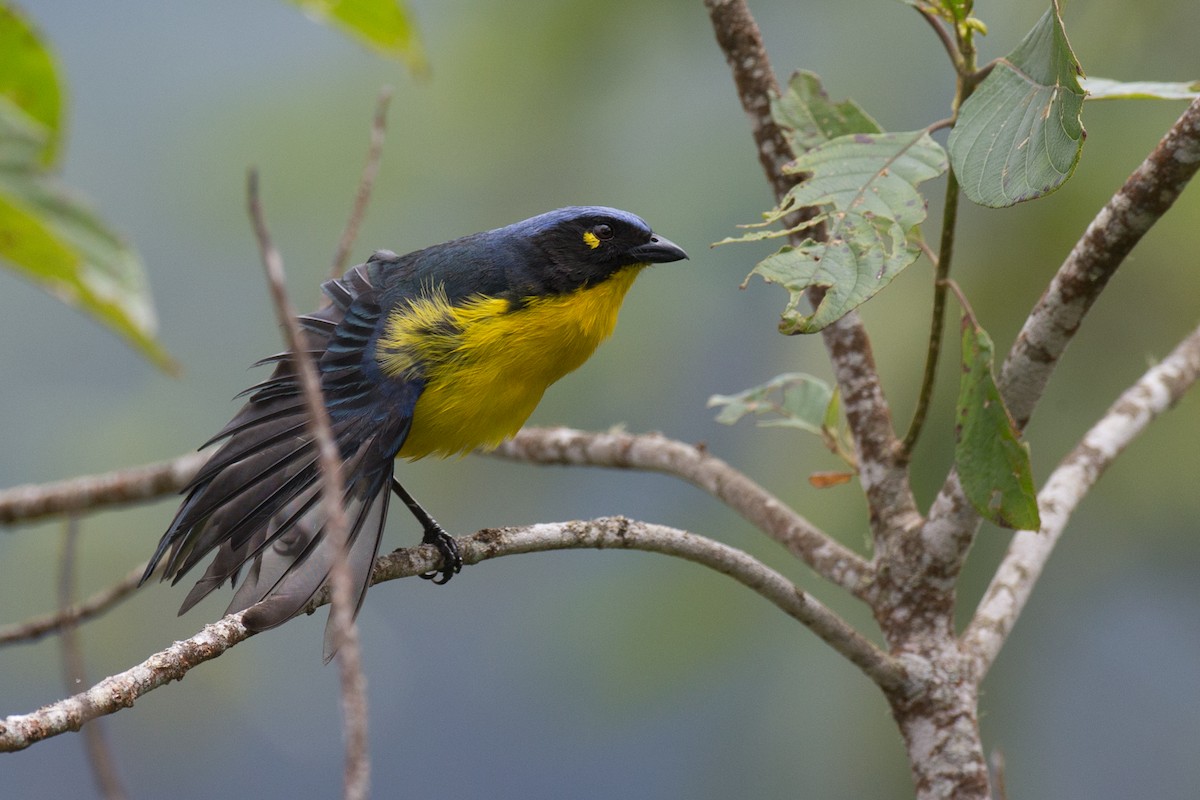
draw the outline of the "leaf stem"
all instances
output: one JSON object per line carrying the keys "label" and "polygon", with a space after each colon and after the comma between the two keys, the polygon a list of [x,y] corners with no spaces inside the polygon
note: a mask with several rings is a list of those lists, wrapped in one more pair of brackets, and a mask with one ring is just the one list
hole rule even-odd
{"label": "leaf stem", "polygon": [[[944,326],[947,284],[952,263],[960,187],[952,164],[948,170],[938,256],[935,262],[934,295],[926,360],[916,408],[908,430],[901,444],[901,459],[907,461],[911,456],[927,417],[933,394]],[[926,18],[938,33],[951,57],[956,71],[956,87],[949,127],[955,123],[960,107],[988,73],[976,68],[976,51],[971,27],[956,25],[956,38],[953,42],[948,39],[949,34],[936,16],[918,7],[918,11]],[[936,128],[946,127],[945,121],[935,123]]]}
{"label": "leaf stem", "polygon": [[947,285],[952,260],[959,194],[959,184],[952,166],[948,172],[938,256],[935,262],[934,294],[926,361],[917,406],[901,447],[905,459],[911,456],[928,414],[934,387],[944,325]]}

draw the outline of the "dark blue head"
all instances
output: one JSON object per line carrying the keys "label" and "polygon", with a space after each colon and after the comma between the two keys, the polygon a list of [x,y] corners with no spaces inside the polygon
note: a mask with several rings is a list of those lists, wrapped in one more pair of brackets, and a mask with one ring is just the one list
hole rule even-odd
{"label": "dark blue head", "polygon": [[518,245],[526,254],[515,274],[509,276],[515,285],[522,285],[527,294],[563,293],[601,282],[622,268],[629,266],[671,262],[687,258],[687,254],[671,241],[654,233],[641,217],[618,209],[600,206],[578,206],[557,209],[497,230],[491,234]]}

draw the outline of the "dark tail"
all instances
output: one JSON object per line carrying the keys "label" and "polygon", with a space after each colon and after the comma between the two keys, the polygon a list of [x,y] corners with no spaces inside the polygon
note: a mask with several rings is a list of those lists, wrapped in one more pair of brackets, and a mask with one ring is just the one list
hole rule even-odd
{"label": "dark tail", "polygon": [[[307,414],[289,354],[267,359],[276,362],[272,377],[247,391],[252,394],[240,413],[210,442],[225,441],[187,487],[187,497],[160,542],[143,580],[147,579],[160,559],[166,558],[165,576],[175,583],[215,549],[217,555],[181,605],[181,614],[226,582],[235,586],[244,567],[248,568],[226,613],[253,608],[243,619],[248,628],[257,632],[278,625],[300,612],[327,580],[337,554],[326,535],[317,449],[307,429]],[[310,352],[319,359],[326,404],[343,462],[344,500],[349,526],[345,551],[356,588],[356,613],[365,594],[387,515],[394,457],[406,435],[416,388],[397,399],[378,375],[365,368],[368,340],[380,311],[363,267],[326,286],[334,305],[302,319]],[[331,656],[331,631],[327,626],[326,655]]]}

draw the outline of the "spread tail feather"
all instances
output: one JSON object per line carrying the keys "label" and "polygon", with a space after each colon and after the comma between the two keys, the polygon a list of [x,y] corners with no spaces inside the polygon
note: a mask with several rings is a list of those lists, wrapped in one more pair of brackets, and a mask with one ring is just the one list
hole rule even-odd
{"label": "spread tail feather", "polygon": [[[186,498],[160,542],[144,581],[160,559],[167,559],[163,578],[176,582],[213,551],[216,556],[182,603],[181,614],[226,582],[237,587],[229,612],[251,609],[244,619],[248,628],[257,632],[280,624],[301,611],[326,581],[338,555],[326,532],[317,449],[307,429],[307,416],[290,354],[281,354],[265,361],[275,365],[271,377],[251,389],[247,404],[213,440],[224,443],[190,482]],[[356,614],[362,603],[386,519],[395,456],[406,437],[421,383],[384,381],[367,352],[369,339],[382,312],[364,264],[325,286],[334,304],[302,318],[308,352],[319,356],[322,386],[342,464],[348,532],[344,547],[354,581]],[[326,634],[326,656],[333,652],[332,627]]]}

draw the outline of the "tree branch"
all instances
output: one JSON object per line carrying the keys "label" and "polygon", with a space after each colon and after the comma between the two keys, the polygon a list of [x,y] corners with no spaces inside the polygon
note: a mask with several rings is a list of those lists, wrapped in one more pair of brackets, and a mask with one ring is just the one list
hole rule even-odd
{"label": "tree branch", "polygon": [[741,472],[703,449],[656,434],[635,435],[619,431],[592,433],[558,427],[554,428],[526,428],[492,452],[498,456],[532,463],[594,466],[655,471],[685,480],[727,505],[807,564],[820,575],[860,597],[873,579],[873,569],[864,559],[835,540]]}
{"label": "tree branch", "polygon": [[228,649],[252,635],[241,622],[243,611],[207,625],[196,635],[155,654],[137,666],[104,679],[86,691],[43,707],[37,711],[27,714],[10,716],[0,721],[0,752],[10,752],[24,749],[41,740],[70,731],[78,731],[84,724],[97,717],[131,707],[139,697],[173,680],[179,680],[193,667],[220,655]]}
{"label": "tree branch", "polygon": [[367,156],[360,179],[351,212],[335,251],[330,277],[336,279],[345,272],[351,250],[360,229],[380,167],[383,147],[386,131],[387,113],[392,95],[391,87],[385,87],[380,91],[373,120]]}
{"label": "tree branch", "polygon": [[369,783],[369,751],[367,743],[367,712],[366,685],[354,616],[357,603],[354,580],[346,559],[346,546],[349,528],[343,503],[344,485],[340,452],[335,442],[315,365],[308,355],[296,314],[287,296],[282,260],[267,231],[259,199],[257,173],[251,169],[248,178],[248,206],[275,310],[292,356],[290,360],[301,388],[307,414],[307,428],[317,445],[321,477],[321,506],[325,516],[323,531],[327,546],[333,548],[336,554],[329,571],[332,600],[331,619],[338,656],[345,741],[344,797],[358,800],[367,798]]}
{"label": "tree branch", "polygon": [[1155,148],[1091,222],[1028,317],[1003,366],[998,384],[1005,401],[1019,427],[1025,426],[1065,348],[1077,332],[1084,317],[1124,259],[1160,217],[1166,213],[1200,167],[1200,98],[1189,105]]}
{"label": "tree branch", "polygon": [[[88,762],[100,794],[106,800],[124,800],[128,794],[117,771],[114,757],[103,728],[98,720],[83,731],[84,744]],[[60,576],[58,589],[60,611],[74,606],[76,556],[78,540],[79,522],[74,515],[67,519],[64,532],[62,554],[60,558]],[[86,669],[77,625],[73,622],[64,626],[61,633],[60,642],[63,657],[64,683],[67,691],[74,691],[76,687],[86,683]]]}
{"label": "tree branch", "polygon": [[[524,553],[577,548],[642,550],[680,557],[711,568],[747,586],[802,623],[858,667],[886,691],[897,691],[907,683],[906,671],[899,661],[875,646],[824,605],[748,554],[707,538],[676,529],[614,517],[595,520],[536,525],[527,527],[485,530],[457,541],[465,563],[474,564],[490,559]],[[194,666],[216,657],[251,636],[238,612],[206,626],[201,632],[149,657],[145,662],[104,680],[84,693],[47,705],[36,712],[0,719],[0,752],[21,750],[43,739],[80,728],[89,719],[130,707],[144,694],[186,674]],[[431,544],[398,550],[376,560],[372,575],[372,584],[429,572],[440,563],[441,556]],[[329,587],[322,589],[306,609],[310,612],[329,602]]]}
{"label": "tree branch", "polygon": [[1021,531],[1014,536],[1007,553],[962,637],[962,648],[969,653],[978,680],[982,680],[1015,624],[1043,568],[1073,512],[1114,459],[1155,419],[1178,402],[1200,377],[1200,328],[1196,328],[1167,358],[1149,370],[1113,404],[1051,475],[1038,497],[1042,531]]}
{"label": "tree branch", "polygon": [[60,631],[67,627],[86,621],[103,614],[137,589],[149,563],[144,562],[129,572],[118,582],[94,594],[82,602],[62,607],[58,612],[29,618],[21,622],[0,627],[0,645],[22,642],[34,642],[46,634]]}
{"label": "tree branch", "polygon": [[44,518],[151,500],[180,491],[210,455],[207,451],[188,454],[175,459],[144,466],[38,485],[23,485],[0,491],[0,524],[8,525],[36,521]]}

